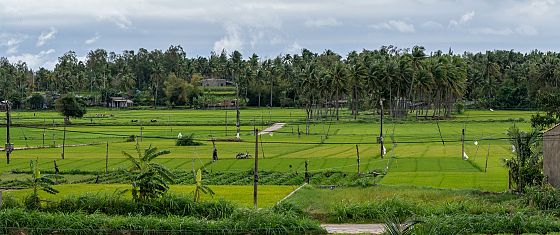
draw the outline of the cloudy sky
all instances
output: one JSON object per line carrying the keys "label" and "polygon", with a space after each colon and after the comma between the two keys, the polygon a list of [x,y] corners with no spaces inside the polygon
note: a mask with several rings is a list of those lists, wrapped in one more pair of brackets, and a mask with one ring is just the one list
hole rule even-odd
{"label": "cloudy sky", "polygon": [[499,1],[467,0],[292,0],[265,1],[261,0],[64,0],[0,0],[0,57],[6,57],[13,62],[20,60],[26,61],[31,68],[45,67],[52,68],[60,55],[72,49],[81,59],[91,50],[98,48],[119,52],[141,48],[166,50],[170,45],[182,45],[189,57],[209,55],[211,51],[238,50],[246,56],[256,53],[263,57],[273,57],[282,53],[298,53],[303,47],[318,52],[330,49],[344,55],[353,50],[376,49],[383,45],[394,45],[401,48],[409,48],[415,45],[423,45],[430,51],[451,49],[456,52],[501,49],[512,49],[526,52],[535,49],[560,51],[558,40],[560,33],[560,3],[555,0],[503,0]]}

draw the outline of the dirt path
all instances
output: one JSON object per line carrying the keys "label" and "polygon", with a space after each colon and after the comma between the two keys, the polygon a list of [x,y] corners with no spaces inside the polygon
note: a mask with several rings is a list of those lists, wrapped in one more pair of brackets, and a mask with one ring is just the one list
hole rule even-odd
{"label": "dirt path", "polygon": [[384,228],[382,224],[322,224],[321,226],[326,229],[328,233],[333,234],[382,234],[384,230]]}
{"label": "dirt path", "polygon": [[286,125],[286,123],[274,123],[274,124],[265,129],[260,132],[259,131],[259,135],[268,134],[277,130],[283,128],[284,125]]}
{"label": "dirt path", "polygon": [[[38,149],[57,148],[62,148],[62,145],[56,145],[55,147],[49,146],[41,147],[43,146],[39,146],[21,147],[16,147],[15,146],[14,151],[19,150],[25,150]],[[105,142],[101,143],[94,143],[76,144],[66,144],[65,147],[75,147],[88,146],[105,144]],[[0,148],[0,151],[5,151],[5,149],[4,148]]]}

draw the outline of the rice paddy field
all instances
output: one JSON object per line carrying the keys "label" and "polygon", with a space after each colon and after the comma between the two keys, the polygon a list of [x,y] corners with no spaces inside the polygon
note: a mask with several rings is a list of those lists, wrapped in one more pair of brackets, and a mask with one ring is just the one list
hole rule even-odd
{"label": "rice paddy field", "polygon": [[[377,183],[384,185],[403,185],[453,189],[474,189],[497,192],[506,190],[508,185],[507,174],[501,159],[512,157],[511,146],[508,142],[506,132],[513,125],[526,130],[530,128],[529,118],[536,112],[522,111],[467,111],[450,119],[436,121],[411,118],[404,120],[386,119],[383,126],[386,153],[384,157],[380,156],[381,145],[375,142],[381,130],[378,114],[362,112],[355,121],[344,109],[340,122],[329,119],[312,119],[309,136],[305,134],[305,110],[273,108],[241,109],[241,142],[229,141],[236,136],[235,110],[140,110],[90,109],[84,118],[71,120],[72,124],[66,127],[65,159],[61,159],[62,141],[64,134],[63,118],[54,111],[16,111],[12,113],[11,142],[19,149],[13,152],[10,165],[3,159],[0,163],[1,180],[12,180],[28,177],[24,174],[14,174],[10,172],[28,170],[30,160],[37,158],[43,171],[54,170],[54,159],[62,173],[78,170],[92,174],[105,173],[106,153],[108,153],[108,170],[113,171],[129,166],[122,152],[134,153],[136,142],[142,147],[154,146],[172,151],[156,160],[179,172],[202,168],[208,172],[247,172],[253,168],[253,159],[235,159],[236,154],[244,152],[254,155],[255,146],[254,128],[263,129],[277,121],[287,124],[274,133],[259,135],[259,171],[303,173],[306,160],[310,172],[338,172],[357,173],[356,144],[359,149],[361,172],[377,172],[386,173]],[[179,133],[186,135],[192,134],[203,145],[197,146],[175,146],[175,141]],[[461,160],[461,131],[465,127],[465,151],[470,160]],[[216,138],[219,160],[212,163],[212,138]],[[4,124],[0,129],[0,142],[5,142],[6,129]],[[128,136],[138,136],[136,141],[127,142]]]}

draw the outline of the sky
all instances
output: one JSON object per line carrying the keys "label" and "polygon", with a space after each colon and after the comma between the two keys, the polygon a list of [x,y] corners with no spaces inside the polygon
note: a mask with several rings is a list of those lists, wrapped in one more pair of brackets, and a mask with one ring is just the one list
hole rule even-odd
{"label": "sky", "polygon": [[271,58],[281,54],[301,52],[302,47],[319,53],[330,49],[344,56],[352,50],[377,49],[384,45],[392,45],[402,48],[410,48],[416,45],[422,45],[429,51],[441,50],[446,52],[451,48],[455,53],[472,52],[500,49],[528,52],[534,49],[560,51],[558,40],[560,33],[560,2],[552,0],[379,0],[211,0],[0,0],[0,57],[6,57],[12,62],[25,61],[32,70],[41,67],[52,69],[61,55],[72,50],[82,61],[89,51],[101,48],[119,53],[125,50],[137,50],[141,48],[166,50],[171,45],[182,45],[188,57],[209,56],[212,51],[240,51],[246,58],[255,52],[262,58]]}

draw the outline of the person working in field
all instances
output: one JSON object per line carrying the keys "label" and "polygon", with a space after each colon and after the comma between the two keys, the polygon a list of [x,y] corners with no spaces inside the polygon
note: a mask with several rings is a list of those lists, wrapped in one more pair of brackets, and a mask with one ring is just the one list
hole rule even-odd
{"label": "person working in field", "polygon": [[219,160],[218,159],[218,154],[216,146],[214,140],[212,140],[213,146],[212,160],[215,161]]}

